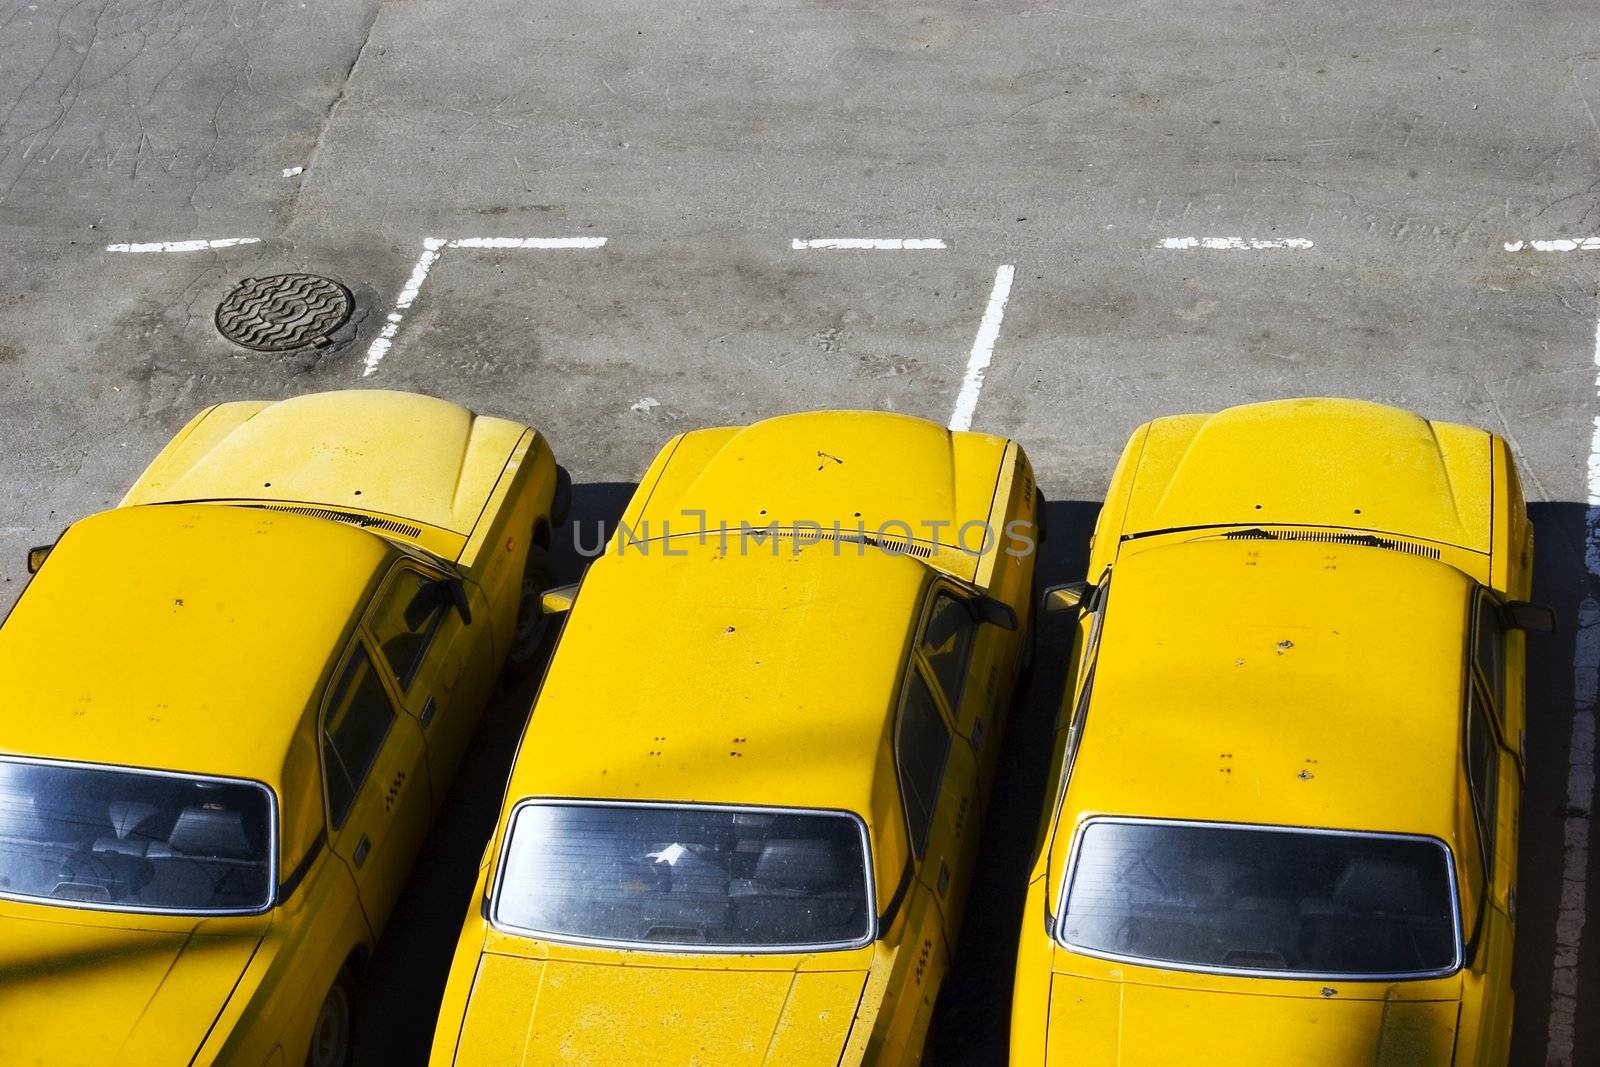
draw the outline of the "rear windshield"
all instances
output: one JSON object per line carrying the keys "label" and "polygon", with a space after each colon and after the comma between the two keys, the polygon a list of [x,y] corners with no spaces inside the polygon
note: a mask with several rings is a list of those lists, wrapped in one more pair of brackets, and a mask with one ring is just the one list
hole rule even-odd
{"label": "rear windshield", "polygon": [[273,895],[271,851],[272,804],[268,789],[258,784],[113,768],[0,760],[0,896],[95,908],[144,911],[257,911],[269,906]]}
{"label": "rear windshield", "polygon": [[855,816],[773,809],[524,803],[514,815],[492,911],[498,925],[552,938],[700,950],[770,951],[848,947],[870,941],[874,927],[864,828]]}
{"label": "rear windshield", "polygon": [[1081,832],[1059,928],[1061,940],[1074,949],[1200,970],[1270,972],[1319,976],[1416,975],[1453,971],[1460,956],[1448,849],[1440,842],[1424,838],[1167,823],[1098,820]]}

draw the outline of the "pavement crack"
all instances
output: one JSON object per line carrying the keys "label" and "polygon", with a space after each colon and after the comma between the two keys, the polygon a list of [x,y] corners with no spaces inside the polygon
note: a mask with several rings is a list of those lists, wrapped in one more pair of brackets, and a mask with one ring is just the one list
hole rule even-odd
{"label": "pavement crack", "polygon": [[382,7],[382,3],[374,5],[372,15],[363,29],[361,39],[332,99],[325,111],[299,181],[296,185],[289,207],[289,227],[293,224],[298,211],[300,194],[309,180],[320,154],[324,139],[340,106],[347,97],[350,85],[372,38]]}

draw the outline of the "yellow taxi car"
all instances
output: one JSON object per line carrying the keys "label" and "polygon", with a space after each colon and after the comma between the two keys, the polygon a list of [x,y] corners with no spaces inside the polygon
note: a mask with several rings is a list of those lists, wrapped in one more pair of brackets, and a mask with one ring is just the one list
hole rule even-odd
{"label": "yellow taxi car", "polygon": [[523,570],[544,567],[540,543],[557,517],[558,468],[536,431],[425,396],[351,391],[213,407],[196,416],[151,465],[119,507],[76,522],[49,551],[0,632],[0,1058],[6,1064],[162,1066],[167,1064],[336,1065],[348,1058],[352,982],[394,902],[517,632]]}
{"label": "yellow taxi car", "polygon": [[887,413],[823,412],[680,435],[650,465],[605,555],[591,564],[576,595],[555,591],[545,601],[572,605],[525,733],[452,964],[433,1044],[433,1065],[916,1063],[958,928],[1009,697],[1023,659],[1030,608],[1037,497],[1026,456],[1015,443]]}
{"label": "yellow taxi car", "polygon": [[1310,398],[1153,421],[1135,432],[1117,469],[1091,545],[1091,583],[1046,591],[1046,608],[1079,610],[1072,684],[1058,726],[1054,781],[1023,915],[1013,1003],[1010,1056],[1014,1064],[1222,1065],[1505,1064],[1508,1054],[1519,794],[1523,779],[1525,629],[1549,629],[1551,614],[1528,603],[1533,541],[1512,456],[1502,438],[1370,403]]}

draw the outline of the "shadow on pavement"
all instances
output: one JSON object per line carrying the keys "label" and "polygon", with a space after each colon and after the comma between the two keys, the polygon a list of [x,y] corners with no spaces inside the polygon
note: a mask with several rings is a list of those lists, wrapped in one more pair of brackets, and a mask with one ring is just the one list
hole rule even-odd
{"label": "shadow on pavement", "polygon": [[[1027,877],[1045,793],[1054,724],[1066,682],[1065,671],[1072,626],[1062,618],[1040,616],[1034,671],[1029,687],[1015,696],[989,807],[984,815],[982,843],[953,967],[941,993],[931,1025],[924,1062],[935,1065],[999,1064],[1007,1059],[1011,985]],[[1036,574],[1040,587],[1085,577],[1089,540],[1100,502],[1067,501],[1046,503],[1047,540],[1041,547]]]}
{"label": "shadow on pavement", "polygon": [[[1585,940],[1580,987],[1552,990],[1555,963],[1555,922],[1562,894],[1567,810],[1568,749],[1575,702],[1574,658],[1579,606],[1586,595],[1597,595],[1585,568],[1586,507],[1577,503],[1544,503],[1528,507],[1535,529],[1534,600],[1556,609],[1559,629],[1552,635],[1528,635],[1527,779],[1523,798],[1519,834],[1518,925],[1513,975],[1517,995],[1511,1064],[1544,1064],[1552,992],[1575,996],[1579,1006],[1576,1063],[1600,1063],[1600,1031],[1592,1006],[1600,1001],[1600,938],[1591,933]],[[1590,850],[1590,883],[1600,877],[1600,850]]]}
{"label": "shadow on pavement", "polygon": [[[438,1008],[463,917],[467,911],[479,863],[498,814],[511,763],[543,670],[542,664],[530,677],[513,683],[504,679],[485,711],[436,822],[426,840],[400,900],[366,970],[356,1007],[354,1064],[358,1067],[401,1067],[424,1064],[428,1058]],[[575,546],[575,532],[585,548],[603,543],[634,490],[632,483],[575,484],[568,522],[553,534],[552,555],[559,583],[578,581],[586,561]]]}

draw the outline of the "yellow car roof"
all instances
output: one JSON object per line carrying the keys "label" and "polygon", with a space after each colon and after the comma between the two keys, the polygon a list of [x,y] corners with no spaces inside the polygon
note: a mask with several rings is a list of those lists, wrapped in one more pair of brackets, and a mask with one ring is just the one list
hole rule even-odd
{"label": "yellow car roof", "polygon": [[1154,546],[1141,552],[1129,542],[1112,573],[1085,731],[1070,782],[1066,818],[1096,813],[1420,833],[1454,841],[1470,579],[1442,563],[1382,548],[1297,542],[1230,541],[1217,538]]}
{"label": "yellow car roof", "polygon": [[339,523],[262,510],[213,505],[156,505],[110,510],[70,526],[0,631],[0,751],[13,754],[253,778],[275,785],[295,733],[370,586],[392,549],[377,536]]}
{"label": "yellow car roof", "polygon": [[705,546],[688,542],[685,556],[640,555],[635,547],[599,560],[588,571],[536,704],[510,784],[511,799],[540,795],[849,809],[870,819],[875,780],[893,771],[879,759],[896,704],[896,687],[929,569],[911,558],[824,541],[802,547],[781,539],[777,556],[753,540],[742,555],[735,537],[725,553],[712,538]]}

